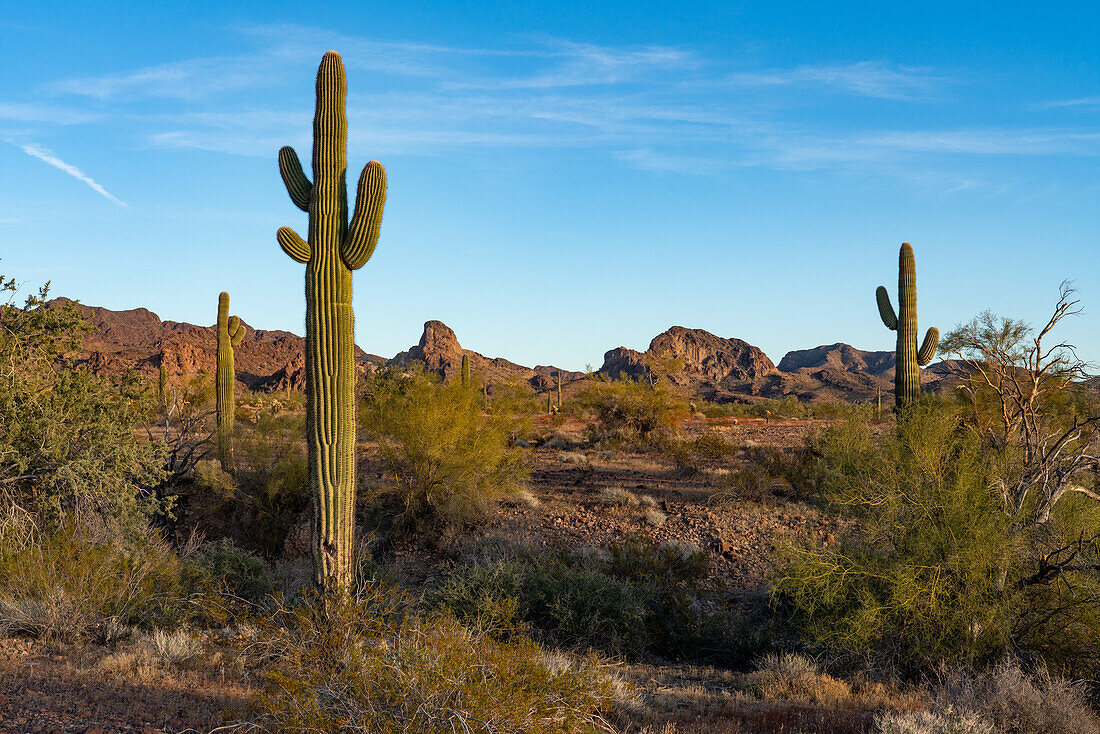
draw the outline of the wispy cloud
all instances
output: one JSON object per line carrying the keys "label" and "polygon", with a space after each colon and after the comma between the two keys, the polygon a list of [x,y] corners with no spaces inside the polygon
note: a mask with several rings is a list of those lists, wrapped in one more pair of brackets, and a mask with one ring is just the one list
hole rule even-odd
{"label": "wispy cloud", "polygon": [[1039,110],[1044,110],[1061,109],[1079,107],[1095,107],[1100,108],[1100,96],[1087,96],[1078,98],[1059,100],[1053,100],[1047,101],[1034,105],[1032,109]]}
{"label": "wispy cloud", "polygon": [[90,188],[119,206],[128,207],[128,205],[110,193],[80,169],[60,159],[51,150],[35,144],[19,144],[13,143],[23,150],[27,154],[48,164],[87,184]]}
{"label": "wispy cloud", "polygon": [[803,65],[787,69],[776,69],[733,73],[726,78],[726,83],[733,86],[759,86],[770,87],[793,86],[817,86],[836,89],[845,93],[879,99],[908,101],[928,98],[934,95],[949,81],[947,77],[934,73],[930,69],[893,66],[883,61],[863,61],[849,64],[815,65]]}

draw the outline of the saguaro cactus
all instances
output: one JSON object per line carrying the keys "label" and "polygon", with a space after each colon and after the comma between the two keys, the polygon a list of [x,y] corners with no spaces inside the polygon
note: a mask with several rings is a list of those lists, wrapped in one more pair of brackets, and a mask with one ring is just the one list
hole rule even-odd
{"label": "saguaro cactus", "polygon": [[234,389],[235,382],[234,349],[243,339],[246,329],[237,316],[229,317],[229,294],[223,291],[219,296],[217,327],[216,411],[218,448],[223,463],[229,458],[232,431],[235,418]]}
{"label": "saguaro cactus", "polygon": [[899,256],[899,301],[900,315],[896,314],[891,304],[888,292],[884,286],[878,286],[876,293],[879,312],[883,322],[888,328],[897,331],[895,378],[895,398],[897,407],[902,408],[917,400],[920,394],[920,367],[928,364],[935,355],[940,334],[936,327],[929,328],[921,345],[917,348],[917,319],[915,273],[915,259],[910,243],[902,243]]}
{"label": "saguaro cactus", "polygon": [[293,203],[310,215],[307,241],[286,226],[278,230],[277,239],[284,252],[298,262],[305,263],[306,325],[306,435],[313,510],[311,542],[316,585],[328,593],[348,589],[353,581],[352,550],[356,483],[356,427],[354,347],[352,297],[352,272],[367,263],[377,244],[386,192],[386,177],[382,164],[370,160],[359,179],[354,212],[348,222],[346,178],[346,81],[341,56],[333,50],[324,55],[317,74],[312,164],[313,182],[306,177],[294,149],[285,146],[278,153],[280,173]]}
{"label": "saguaro cactus", "polygon": [[560,409],[562,405],[561,371],[558,369],[556,376],[557,407]]}
{"label": "saguaro cactus", "polygon": [[158,398],[162,403],[165,402],[167,391],[168,378],[167,367],[163,360],[163,354],[162,354],[159,366],[158,379]]}
{"label": "saguaro cactus", "polygon": [[470,365],[469,356],[463,353],[461,365],[461,384],[463,388],[468,388],[470,385]]}

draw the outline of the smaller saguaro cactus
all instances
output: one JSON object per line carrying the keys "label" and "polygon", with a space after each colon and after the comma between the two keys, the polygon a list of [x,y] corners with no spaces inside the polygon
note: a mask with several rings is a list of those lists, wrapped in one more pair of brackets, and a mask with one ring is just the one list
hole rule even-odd
{"label": "smaller saguaro cactus", "polygon": [[158,397],[161,402],[165,402],[166,398],[168,378],[167,367],[162,359],[159,366],[158,385]]}
{"label": "smaller saguaro cactus", "polygon": [[562,387],[561,372],[562,371],[558,370],[556,376],[557,405],[558,408],[560,409],[562,405]]}
{"label": "smaller saguaro cactus", "polygon": [[895,377],[895,402],[897,408],[903,408],[919,399],[920,393],[920,367],[928,364],[936,354],[940,334],[936,327],[929,328],[919,349],[917,345],[917,321],[915,273],[915,258],[910,243],[902,243],[899,255],[899,313],[895,313],[885,286],[877,287],[876,295],[880,317],[887,328],[897,331]]}
{"label": "smaller saguaro cactus", "polygon": [[469,388],[470,384],[470,363],[469,356],[463,353],[461,365],[461,384],[463,388]]}
{"label": "smaller saguaro cactus", "polygon": [[218,449],[224,463],[229,456],[232,431],[235,418],[234,389],[235,380],[234,357],[234,347],[240,344],[245,334],[246,328],[240,321],[238,316],[229,317],[229,294],[223,291],[219,297],[217,332],[216,408]]}

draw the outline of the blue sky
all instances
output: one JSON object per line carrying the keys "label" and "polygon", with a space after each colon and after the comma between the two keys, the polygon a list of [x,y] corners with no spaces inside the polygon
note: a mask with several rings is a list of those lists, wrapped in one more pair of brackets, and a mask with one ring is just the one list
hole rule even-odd
{"label": "blue sky", "polygon": [[348,69],[349,179],[372,157],[388,167],[389,193],[379,249],[355,278],[358,343],[388,357],[416,342],[425,319],[445,320],[467,348],[529,364],[600,365],[604,351],[621,344],[639,349],[673,323],[746,339],[778,361],[787,350],[843,341],[864,349],[893,349],[893,336],[879,322],[872,293],[880,282],[895,289],[898,245],[912,241],[917,255],[921,325],[946,329],[986,308],[1035,322],[1045,320],[1063,278],[1074,278],[1087,311],[1063,331],[1090,361],[1100,362],[1100,56],[1100,11],[1089,3],[918,3],[482,3],[0,3],[0,270],[33,285],[50,278],[54,292],[115,309],[143,306],[176,321],[214,322],[218,291],[230,291],[233,311],[258,328],[303,330],[302,267],[280,252],[273,235],[284,224],[305,232],[305,215],[291,204],[277,174],[276,151],[290,143],[308,160],[315,70],[326,49],[341,51]]}

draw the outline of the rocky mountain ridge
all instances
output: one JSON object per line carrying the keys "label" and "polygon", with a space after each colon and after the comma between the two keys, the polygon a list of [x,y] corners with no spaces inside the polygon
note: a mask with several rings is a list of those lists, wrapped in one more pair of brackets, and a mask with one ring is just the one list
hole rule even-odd
{"label": "rocky mountain ridge", "polygon": [[[606,352],[598,374],[610,378],[647,379],[652,369],[665,372],[673,385],[682,392],[718,401],[748,402],[791,395],[806,401],[871,399],[880,390],[886,399],[892,392],[894,353],[890,351],[863,351],[842,342],[789,352],[776,365],[762,350],[740,339],[719,337],[705,330],[674,326],[654,337],[645,352],[619,346]],[[163,362],[172,376],[214,372],[216,339],[214,327],[162,320],[146,308],[119,311],[76,304],[92,328],[77,361],[96,371],[119,372],[131,369],[154,376]],[[417,344],[389,359],[366,353],[357,347],[357,363],[362,374],[386,365],[403,366],[420,365],[448,380],[459,375],[463,355],[469,356],[472,374],[491,386],[505,381],[525,383],[537,391],[553,389],[559,370],[565,386],[585,378],[584,373],[543,365],[529,367],[462,348],[454,331],[441,321],[428,321]],[[236,351],[237,382],[251,389],[302,389],[304,382],[304,339],[290,331],[250,329]],[[940,379],[942,370],[926,369],[928,383]],[[50,302],[52,309],[74,303],[61,297]]]}

